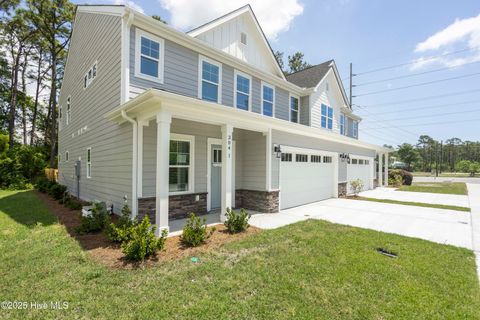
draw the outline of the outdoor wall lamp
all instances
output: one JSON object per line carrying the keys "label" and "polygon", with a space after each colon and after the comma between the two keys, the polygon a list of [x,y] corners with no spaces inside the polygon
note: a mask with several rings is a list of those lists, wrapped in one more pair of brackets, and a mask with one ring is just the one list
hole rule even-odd
{"label": "outdoor wall lamp", "polygon": [[339,155],[340,159],[342,159],[342,163],[343,162],[347,161],[347,163],[350,163],[350,159],[349,154],[343,153]]}
{"label": "outdoor wall lamp", "polygon": [[274,153],[276,153],[276,158],[281,158],[281,153],[282,153],[280,145],[276,145],[275,143],[274,148]]}

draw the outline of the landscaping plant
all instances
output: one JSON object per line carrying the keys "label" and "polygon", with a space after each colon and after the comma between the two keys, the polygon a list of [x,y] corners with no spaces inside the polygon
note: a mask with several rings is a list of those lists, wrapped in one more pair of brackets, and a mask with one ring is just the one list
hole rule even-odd
{"label": "landscaping plant", "polygon": [[123,241],[121,247],[123,252],[128,260],[141,261],[150,256],[155,255],[158,250],[162,250],[164,248],[167,235],[167,230],[163,229],[161,236],[157,238],[152,227],[147,214],[142,221],[142,222],[131,227],[131,233],[128,241]]}
{"label": "landscaping plant", "polygon": [[131,239],[133,232],[134,228],[137,224],[137,220],[132,220],[130,207],[126,203],[122,209],[122,215],[119,219],[117,223],[110,223],[110,224],[106,231],[107,237],[112,241],[118,243],[122,243]]}
{"label": "landscaping plant", "polygon": [[357,197],[359,193],[363,190],[364,184],[362,180],[361,179],[357,179],[355,180],[350,182],[350,188],[355,197]]}
{"label": "landscaping plant", "polygon": [[106,206],[104,202],[98,202],[93,204],[92,214],[88,216],[81,216],[81,223],[76,229],[77,232],[81,234],[91,233],[100,231],[107,227],[110,221],[110,217],[107,211]]}
{"label": "landscaping plant", "polygon": [[227,208],[226,216],[226,220],[224,224],[229,233],[237,233],[245,231],[249,226],[248,221],[249,220],[251,215],[247,213],[247,211],[242,208],[239,213],[237,213],[231,209]]}
{"label": "landscaping plant", "polygon": [[216,229],[212,228],[210,232],[208,232],[205,218],[201,219],[200,217],[196,217],[194,213],[191,213],[188,220],[186,224],[183,228],[183,232],[181,236],[181,241],[185,246],[190,247],[195,247],[200,245],[206,241]]}
{"label": "landscaping plant", "polygon": [[53,183],[55,184],[51,185],[47,192],[48,194],[56,200],[60,200],[64,198],[65,194],[67,191],[67,187],[59,184],[57,183]]}

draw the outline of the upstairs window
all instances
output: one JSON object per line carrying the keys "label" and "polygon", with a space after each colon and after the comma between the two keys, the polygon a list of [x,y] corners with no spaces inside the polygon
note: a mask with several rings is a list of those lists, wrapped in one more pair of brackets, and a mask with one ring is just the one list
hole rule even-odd
{"label": "upstairs window", "polygon": [[241,32],[240,37],[240,41],[243,45],[247,45],[247,34],[243,32]]}
{"label": "upstairs window", "polygon": [[83,86],[85,90],[90,84],[91,84],[96,77],[97,75],[97,62],[95,62],[89,69],[84,76]]}
{"label": "upstairs window", "polygon": [[68,162],[69,160],[69,151],[66,151],[65,154],[65,161]]}
{"label": "upstairs window", "polygon": [[262,114],[268,116],[273,116],[274,98],[274,88],[271,86],[267,84],[263,84],[262,87]]}
{"label": "upstairs window", "polygon": [[251,82],[251,78],[247,75],[236,72],[235,75],[235,88],[236,86],[235,94],[236,108],[244,110],[250,110],[250,100]]}
{"label": "upstairs window", "polygon": [[87,178],[91,178],[91,148],[89,148],[87,149],[86,166],[86,176]]}
{"label": "upstairs window", "polygon": [[71,96],[67,97],[66,106],[66,125],[69,125],[71,116],[71,97],[69,97]]}
{"label": "upstairs window", "polygon": [[345,135],[346,134],[345,131],[345,115],[342,113],[341,112],[340,119],[340,133],[341,135]]}
{"label": "upstairs window", "polygon": [[59,109],[58,120],[58,127],[59,131],[62,130],[62,124],[63,126],[62,119],[62,108],[60,105]]}
{"label": "upstairs window", "polygon": [[204,58],[200,60],[200,84],[199,97],[204,100],[220,103],[221,71],[221,65],[213,61]]}
{"label": "upstairs window", "polygon": [[354,121],[353,124],[353,136],[354,138],[358,138],[358,121]]}
{"label": "upstairs window", "polygon": [[296,123],[300,122],[299,121],[299,101],[298,97],[290,96],[290,121]]}
{"label": "upstairs window", "polygon": [[321,127],[324,128],[331,130],[333,127],[333,108],[330,107],[323,104],[321,106]]}
{"label": "upstairs window", "polygon": [[135,68],[135,76],[148,80],[163,83],[163,74],[164,40],[137,29],[137,34],[135,50],[136,55],[135,60],[136,63]]}

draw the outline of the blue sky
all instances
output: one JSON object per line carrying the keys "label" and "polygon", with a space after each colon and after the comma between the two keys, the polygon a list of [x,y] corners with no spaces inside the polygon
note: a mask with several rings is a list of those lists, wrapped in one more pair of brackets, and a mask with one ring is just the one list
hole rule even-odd
{"label": "blue sky", "polygon": [[[329,1],[289,0],[264,0],[250,2],[270,40],[272,47],[288,54],[302,50],[308,63],[315,64],[334,58],[347,86],[348,66],[352,61],[355,74],[409,62],[414,63],[354,77],[354,95],[359,95],[353,102],[363,107],[354,107],[354,111],[365,119],[360,125],[360,139],[373,143],[395,145],[405,142],[415,143],[420,134],[427,134],[438,140],[456,137],[466,140],[480,140],[480,31],[480,1],[464,0],[435,1],[333,0]],[[161,0],[157,1],[137,0],[128,1],[129,5],[139,8],[149,15],[158,14],[171,25],[185,30],[248,2],[240,0],[229,1],[213,0]],[[462,78],[404,89],[397,88],[453,77]],[[392,91],[362,96],[372,92],[392,89]],[[412,76],[395,80],[382,80],[404,76]],[[124,0],[111,0],[110,3],[120,3]],[[361,85],[373,81],[381,81],[375,84]],[[421,98],[429,99],[399,103]],[[418,62],[423,58],[429,58],[423,63]],[[414,74],[428,72],[422,75]]]}

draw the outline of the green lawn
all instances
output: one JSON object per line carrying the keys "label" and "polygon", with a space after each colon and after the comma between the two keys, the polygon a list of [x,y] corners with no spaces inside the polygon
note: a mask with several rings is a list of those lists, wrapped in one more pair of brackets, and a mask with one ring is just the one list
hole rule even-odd
{"label": "green lawn", "polygon": [[[323,222],[310,220],[278,229],[255,234],[210,253],[201,255],[199,263],[194,264],[187,258],[163,263],[154,267],[134,270],[110,270],[94,262],[53,218],[32,192],[0,192],[0,289],[2,301],[68,301],[68,310],[0,310],[0,318],[34,319],[110,319],[114,318],[165,319],[361,319],[480,319],[480,291],[475,269],[474,254],[468,250],[405,237]],[[390,258],[375,252],[379,246],[399,254],[399,258]]]}
{"label": "green lawn", "polygon": [[[466,178],[470,177],[470,174],[469,173],[465,173],[457,172],[458,173],[452,172],[446,172],[442,173],[439,173],[438,177],[459,177]],[[420,176],[433,177],[437,174],[434,172],[412,172],[413,176]]]}
{"label": "green lawn", "polygon": [[470,208],[450,205],[445,205],[435,204],[416,202],[409,202],[387,199],[379,199],[375,198],[361,197],[359,195],[359,197],[352,198],[356,200],[361,200],[377,202],[386,203],[405,205],[413,206],[426,207],[452,210],[470,212]]}
{"label": "green lawn", "polygon": [[401,191],[422,192],[448,194],[467,195],[468,193],[467,188],[465,183],[452,182],[440,182],[442,183],[435,182],[429,183],[431,182],[417,182],[419,183],[414,183],[410,186],[402,186],[397,190]]}

